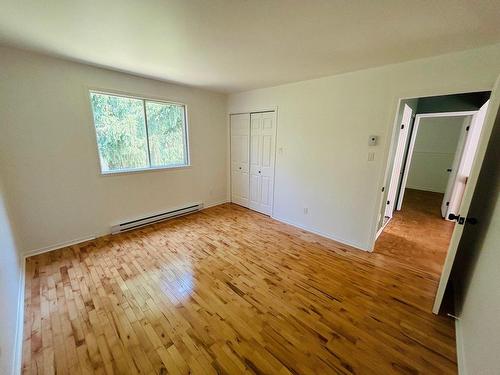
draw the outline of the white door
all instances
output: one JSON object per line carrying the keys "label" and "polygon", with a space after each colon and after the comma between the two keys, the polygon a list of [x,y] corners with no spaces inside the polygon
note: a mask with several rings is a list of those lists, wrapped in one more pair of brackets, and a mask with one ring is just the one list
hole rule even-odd
{"label": "white door", "polygon": [[459,164],[455,181],[449,201],[448,209],[445,217],[449,218],[450,213],[456,215],[459,210],[469,176],[471,172],[472,165],[482,130],[489,102],[488,100],[472,118]]}
{"label": "white door", "polygon": [[471,116],[467,116],[464,120],[461,131],[454,158],[451,167],[449,171],[450,173],[441,206],[441,214],[443,218],[447,219],[449,212],[449,207],[451,195],[457,179],[459,166],[461,161],[468,132],[470,128],[471,122]]}
{"label": "white door", "polygon": [[274,172],[275,158],[275,133],[276,129],[275,112],[264,112],[262,113],[252,113],[250,123],[250,185],[249,208],[268,215],[272,214],[273,196]]}
{"label": "white door", "polygon": [[440,309],[458,247],[461,238],[471,202],[487,146],[496,118],[500,102],[500,77],[498,78],[489,101],[488,109],[484,111],[485,119],[482,127],[477,135],[477,146],[475,154],[471,161],[470,173],[464,190],[459,210],[455,213],[459,216],[458,222],[455,226],[452,236],[439,284],[433,308],[433,313],[438,314]]}
{"label": "white door", "polygon": [[250,114],[238,114],[236,115],[231,115],[231,153],[231,201],[242,206],[247,207],[249,206],[249,145],[250,123]]}
{"label": "white door", "polygon": [[401,177],[404,154],[406,144],[412,116],[412,109],[405,103],[398,139],[398,141],[395,153],[393,168],[389,185],[385,215],[387,217],[392,217],[393,214],[398,187]]}

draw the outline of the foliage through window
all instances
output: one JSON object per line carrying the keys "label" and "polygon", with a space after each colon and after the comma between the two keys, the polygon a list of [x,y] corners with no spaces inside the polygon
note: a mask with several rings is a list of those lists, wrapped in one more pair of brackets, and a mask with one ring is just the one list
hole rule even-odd
{"label": "foliage through window", "polygon": [[90,92],[91,101],[102,173],[122,172],[146,169],[151,169],[184,166],[188,164],[188,159],[186,129],[186,110],[184,105],[178,104],[97,92]]}

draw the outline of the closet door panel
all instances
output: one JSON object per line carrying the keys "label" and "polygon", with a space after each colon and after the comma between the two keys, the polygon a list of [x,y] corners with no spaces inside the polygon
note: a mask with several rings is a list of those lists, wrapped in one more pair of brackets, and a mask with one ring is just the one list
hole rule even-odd
{"label": "closet door panel", "polygon": [[231,197],[231,201],[246,207],[249,205],[248,193],[249,181],[249,163],[250,119],[249,114],[242,114],[240,115],[231,115]]}
{"label": "closet door panel", "polygon": [[251,120],[250,169],[250,208],[266,214],[271,214],[272,208],[274,173],[275,147],[275,112],[269,112],[267,113],[255,113],[251,114]]}

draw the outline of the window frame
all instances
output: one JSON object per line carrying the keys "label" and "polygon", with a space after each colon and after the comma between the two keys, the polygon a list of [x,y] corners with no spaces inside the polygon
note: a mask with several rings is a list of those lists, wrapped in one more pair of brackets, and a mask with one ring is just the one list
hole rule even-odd
{"label": "window frame", "polygon": [[[99,167],[99,175],[104,176],[128,174],[166,170],[174,170],[187,168],[191,168],[191,162],[189,144],[188,108],[188,107],[185,103],[154,97],[150,97],[122,92],[107,90],[88,88],[88,95],[92,121],[91,121],[94,133],[94,139],[96,147],[97,156]],[[98,139],[96,126],[95,124],[94,109],[92,105],[92,94],[98,94],[141,100],[143,105],[145,127],[149,167],[141,168],[133,168],[110,171],[104,171],[101,162],[101,156],[98,144]],[[184,130],[183,145],[185,152],[185,163],[165,166],[152,166],[149,141],[149,133],[146,109],[146,102],[175,105],[184,107]]]}

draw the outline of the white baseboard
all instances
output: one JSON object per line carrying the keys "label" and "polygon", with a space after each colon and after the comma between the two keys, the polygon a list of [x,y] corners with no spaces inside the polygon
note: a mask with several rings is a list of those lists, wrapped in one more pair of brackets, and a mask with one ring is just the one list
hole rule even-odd
{"label": "white baseboard", "polygon": [[460,319],[456,319],[455,322],[455,328],[456,344],[457,362],[458,374],[461,375],[467,375],[466,369],[465,366],[464,349],[463,344],[463,338],[460,323]]}
{"label": "white baseboard", "polygon": [[202,211],[203,210],[206,209],[223,204],[227,203],[230,201],[227,199],[223,199],[225,200],[217,201],[217,202],[206,205],[204,203]]}
{"label": "white baseboard", "polygon": [[[99,236],[92,235],[94,236],[91,235],[87,236],[59,243],[52,245],[47,246],[40,248],[31,250],[24,252],[24,256],[27,258],[32,256],[48,252],[59,249],[65,247],[92,240],[98,237]],[[106,235],[107,233],[103,234],[101,235]]]}
{"label": "white baseboard", "polygon": [[441,189],[436,189],[430,188],[426,186],[408,186],[407,184],[406,188],[409,189],[424,191],[429,192],[440,193],[442,194],[446,192],[439,190]]}
{"label": "white baseboard", "polygon": [[[26,265],[26,258],[36,255],[52,251],[84,242],[96,239],[96,238],[110,234],[110,232],[105,232],[98,235],[91,235],[55,244],[32,250],[26,251],[21,258],[22,265],[21,270],[19,290],[18,295],[17,316],[16,331],[15,354],[13,361],[13,375],[20,374],[22,369],[23,330],[24,326],[24,312]],[[222,200],[203,206],[203,210],[216,206],[227,203],[227,199]]]}
{"label": "white baseboard", "polygon": [[[84,242],[96,239],[96,238],[108,235],[112,232],[106,231],[98,234],[86,236],[63,242],[57,243],[56,244],[43,247],[36,249],[29,250],[24,252],[24,257],[29,257],[40,254],[48,252],[62,248],[78,244]],[[229,202],[225,199],[223,200],[214,202],[207,205],[204,204],[202,210],[203,210],[219,205]]]}
{"label": "white baseboard", "polygon": [[392,217],[389,217],[389,218],[381,227],[377,232],[376,235],[375,240],[378,239],[378,238],[385,228],[389,223],[392,219]]}
{"label": "white baseboard", "polygon": [[321,232],[311,228],[306,227],[302,225],[274,216],[270,217],[274,219],[281,222],[295,227],[312,233],[320,236],[354,248],[361,251],[370,251],[359,244],[332,236],[332,235]]}
{"label": "white baseboard", "polygon": [[14,354],[12,370],[12,375],[16,375],[21,374],[22,368],[23,337],[24,319],[24,311],[25,289],[25,274],[26,270],[25,263],[25,257],[20,257],[21,267],[20,281],[18,293],[16,331],[15,335]]}

